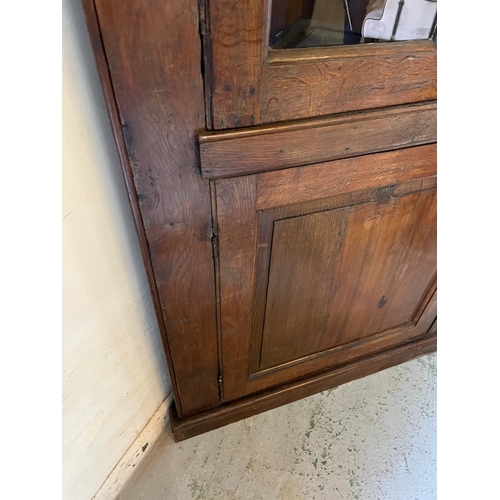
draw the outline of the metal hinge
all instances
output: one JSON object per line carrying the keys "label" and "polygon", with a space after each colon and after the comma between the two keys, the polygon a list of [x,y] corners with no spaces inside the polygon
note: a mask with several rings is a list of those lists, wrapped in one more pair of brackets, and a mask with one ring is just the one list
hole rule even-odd
{"label": "metal hinge", "polygon": [[217,261],[218,257],[218,238],[216,234],[212,234],[211,238],[213,255],[214,260]]}
{"label": "metal hinge", "polygon": [[219,400],[222,401],[222,385],[223,381],[222,378],[222,374],[219,368],[218,379],[218,386]]}
{"label": "metal hinge", "polygon": [[203,36],[207,35],[208,29],[207,30],[206,15],[206,8],[205,1],[201,0],[199,0],[199,29],[201,36]]}

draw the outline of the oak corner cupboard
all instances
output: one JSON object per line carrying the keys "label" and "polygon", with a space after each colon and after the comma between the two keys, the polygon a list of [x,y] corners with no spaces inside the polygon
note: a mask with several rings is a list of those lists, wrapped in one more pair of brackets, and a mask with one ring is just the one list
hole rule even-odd
{"label": "oak corner cupboard", "polygon": [[436,350],[436,84],[437,2],[426,0],[83,0],[90,35],[138,234],[173,385],[175,405],[171,410],[174,439],[181,440]]}

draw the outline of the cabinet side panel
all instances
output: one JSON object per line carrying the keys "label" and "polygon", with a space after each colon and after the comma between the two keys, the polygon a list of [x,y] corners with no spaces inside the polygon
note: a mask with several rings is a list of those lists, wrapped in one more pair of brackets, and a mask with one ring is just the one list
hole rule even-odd
{"label": "cabinet side panel", "polygon": [[178,410],[184,417],[219,405],[214,270],[211,242],[212,224],[208,181],[203,180],[198,173],[194,130],[204,128],[205,122],[197,2],[193,0],[166,2],[159,0],[96,0],[96,6],[103,40],[138,199],[146,233],[166,328],[180,399],[176,401]]}

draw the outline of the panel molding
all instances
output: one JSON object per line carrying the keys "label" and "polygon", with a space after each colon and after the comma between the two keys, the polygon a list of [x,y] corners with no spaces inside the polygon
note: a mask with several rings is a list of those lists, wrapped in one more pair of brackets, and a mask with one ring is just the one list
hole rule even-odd
{"label": "panel molding", "polygon": [[296,168],[263,173],[258,175],[257,194],[257,209],[260,210],[316,200],[327,197],[376,188],[382,189],[409,181],[435,176],[437,172],[437,165],[436,158],[437,148],[435,144],[431,144],[382,153],[338,160]]}
{"label": "panel molding", "polygon": [[371,43],[367,44],[350,45],[325,46],[305,48],[283,49],[270,49],[264,62],[265,65],[274,65],[281,66],[287,64],[294,65],[301,62],[312,62],[336,59],[342,59],[347,57],[356,58],[361,58],[385,55],[385,56],[403,54],[423,52],[435,52],[436,48],[436,44],[431,40],[416,40],[414,41],[403,41],[380,44]]}
{"label": "panel molding", "polygon": [[[329,203],[316,206],[316,210],[307,210],[308,203],[259,212],[257,250],[255,265],[255,272],[251,334],[251,344],[249,368],[248,389],[257,383],[257,378],[268,377],[265,383],[276,383],[275,378],[290,378],[301,375],[301,365],[308,364],[310,369],[323,369],[329,366],[334,366],[349,359],[354,359],[370,350],[374,351],[391,346],[413,337],[417,337],[427,332],[430,325],[429,320],[421,317],[424,312],[430,317],[433,313],[427,311],[429,302],[436,288],[436,278],[435,273],[424,288],[415,310],[408,313],[408,322],[399,324],[393,324],[390,329],[376,331],[355,340],[305,355],[267,367],[261,367],[263,353],[264,321],[266,309],[271,277],[270,273],[272,249],[274,244],[275,222],[300,220],[307,216],[348,209],[347,213],[358,205],[362,205],[385,202],[412,194],[418,194],[417,203],[423,193],[436,187],[436,178],[425,179],[426,188],[422,189],[425,180],[409,182],[398,186],[397,195],[395,189],[371,190],[358,193],[351,193],[351,197],[338,196],[328,199]],[[286,375],[276,373],[286,369]],[[399,254],[399,259],[404,258]],[[305,205],[306,210],[301,209]]]}
{"label": "panel molding", "polygon": [[437,108],[436,101],[424,103],[396,106],[370,111],[346,113],[319,119],[313,119],[269,126],[259,126],[219,132],[200,132],[198,136],[201,173],[204,178],[213,179],[232,177],[317,163],[435,142],[437,137],[436,122]]}

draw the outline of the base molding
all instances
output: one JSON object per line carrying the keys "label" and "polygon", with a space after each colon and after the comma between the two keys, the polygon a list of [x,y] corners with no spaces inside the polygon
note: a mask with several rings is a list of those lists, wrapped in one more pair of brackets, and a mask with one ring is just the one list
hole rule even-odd
{"label": "base molding", "polygon": [[359,360],[342,367],[306,378],[226,404],[214,409],[195,415],[179,419],[174,404],[170,408],[170,418],[174,440],[177,442],[266,411],[331,388],[394,366],[437,350],[437,338],[435,334],[421,339]]}

